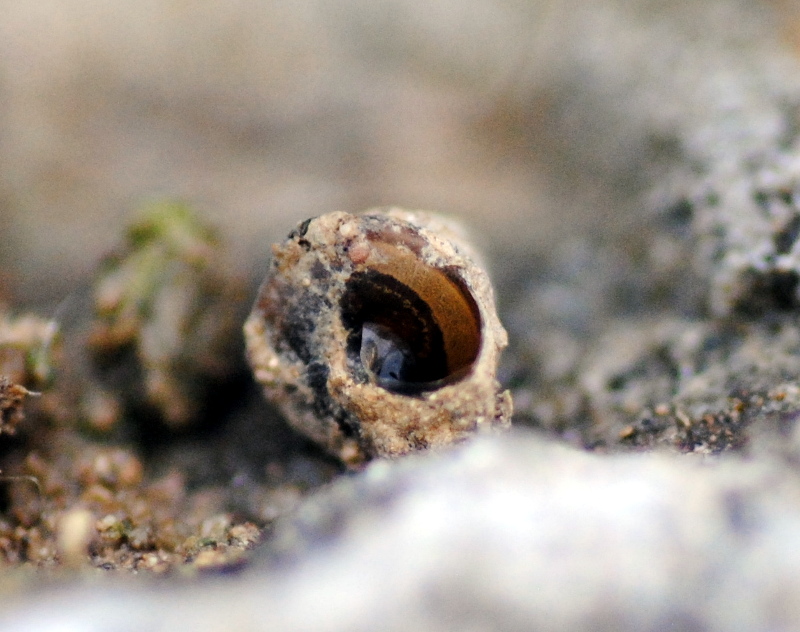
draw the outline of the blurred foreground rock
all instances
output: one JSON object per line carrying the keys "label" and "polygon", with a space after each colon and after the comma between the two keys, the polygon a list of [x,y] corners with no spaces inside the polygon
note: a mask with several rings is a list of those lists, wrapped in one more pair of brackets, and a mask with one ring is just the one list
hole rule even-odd
{"label": "blurred foreground rock", "polygon": [[[295,518],[280,525],[270,548],[244,573],[229,579],[213,579],[188,587],[88,585],[43,597],[33,593],[0,615],[2,629],[44,632],[52,630],[271,630],[365,631],[372,630],[557,630],[561,631],[788,630],[800,626],[800,553],[795,543],[800,524],[800,476],[777,455],[757,462],[733,457],[714,462],[663,455],[596,456],[559,446],[519,431],[503,438],[483,439],[448,453],[373,464],[361,476],[344,478],[303,505]],[[787,453],[797,456],[800,439],[795,433],[787,443]]]}

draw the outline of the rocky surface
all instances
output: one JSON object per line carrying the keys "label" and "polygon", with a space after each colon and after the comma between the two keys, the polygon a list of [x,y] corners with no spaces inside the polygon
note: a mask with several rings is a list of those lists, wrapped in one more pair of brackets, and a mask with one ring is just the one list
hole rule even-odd
{"label": "rocky surface", "polygon": [[[298,220],[345,204],[350,211],[380,202],[464,212],[484,232],[494,259],[498,299],[512,341],[500,371],[516,402],[515,430],[508,436],[394,462],[379,462],[320,487],[335,471],[273,418],[265,425],[257,398],[225,416],[222,428],[184,443],[150,441],[140,465],[145,482],[171,467],[188,468],[193,494],[230,482],[268,478],[309,496],[291,516],[271,503],[241,502],[264,531],[263,544],[239,573],[229,564],[207,564],[208,578],[114,581],[97,568],[67,574],[74,587],[41,585],[41,574],[19,574],[8,558],[7,603],[0,621],[7,629],[297,629],[790,630],[799,626],[800,563],[795,542],[799,526],[800,327],[797,320],[798,117],[800,64],[792,42],[799,21],[793,4],[714,0],[707,2],[469,2],[472,17],[445,0],[423,6],[407,0],[376,4],[351,0],[338,9],[263,9],[244,1],[226,21],[208,6],[193,13],[190,41],[174,40],[181,18],[175,13],[150,33],[160,9],[150,4],[113,35],[102,28],[132,15],[111,2],[93,29],[81,11],[47,14],[54,50],[81,55],[26,56],[37,40],[22,37],[39,23],[24,3],[9,3],[4,81],[17,97],[3,112],[3,192],[13,244],[0,253],[22,300],[58,300],[46,272],[58,261],[71,264],[66,278],[79,279],[84,261],[36,228],[62,211],[95,202],[85,226],[103,214],[110,226],[124,214],[122,199],[170,184],[238,217],[222,227],[238,257],[260,277],[267,262],[252,264],[252,241],[276,239]],[[80,564],[85,514],[73,513],[50,563]],[[39,96],[70,58],[93,62],[62,75],[66,100]],[[104,149],[106,159],[87,162],[64,151],[72,138]],[[157,179],[143,157],[180,140]],[[223,24],[240,47],[218,47],[202,37]],[[152,36],[154,44],[131,58],[109,41],[135,43]],[[268,23],[285,38],[238,38]],[[228,532],[209,542],[211,557],[236,539]],[[60,152],[32,132],[44,119]],[[236,50],[267,75],[236,64]],[[262,131],[259,143],[239,146],[253,129]],[[84,28],[80,47],[68,24]],[[214,516],[191,515],[196,529]],[[183,44],[198,55],[171,56]],[[13,515],[0,526],[13,537]]]}
{"label": "rocky surface", "polygon": [[[216,629],[413,630],[501,629],[506,630],[790,630],[800,615],[795,597],[800,587],[800,559],[794,541],[800,522],[796,504],[800,490],[797,468],[778,456],[749,461],[733,457],[712,461],[667,455],[626,455],[615,458],[588,454],[517,431],[503,439],[482,439],[447,454],[375,463],[359,476],[344,478],[306,503],[292,520],[276,530],[269,548],[241,575],[175,587],[90,586],[56,591],[46,601],[36,594],[0,616],[0,623],[10,630],[49,630]],[[798,436],[791,437],[785,455],[796,454]]]}

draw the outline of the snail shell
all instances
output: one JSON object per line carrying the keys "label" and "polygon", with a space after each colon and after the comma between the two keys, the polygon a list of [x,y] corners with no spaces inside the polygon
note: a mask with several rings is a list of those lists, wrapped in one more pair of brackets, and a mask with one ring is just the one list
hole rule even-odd
{"label": "snail shell", "polygon": [[433,213],[390,210],[371,210],[359,215],[337,212],[304,221],[281,245],[273,246],[273,262],[245,328],[248,359],[268,398],[278,403],[291,425],[352,466],[372,457],[392,457],[463,440],[476,431],[509,427],[512,406],[509,391],[502,391],[495,377],[499,355],[508,338],[496,314],[491,283],[457,224]]}

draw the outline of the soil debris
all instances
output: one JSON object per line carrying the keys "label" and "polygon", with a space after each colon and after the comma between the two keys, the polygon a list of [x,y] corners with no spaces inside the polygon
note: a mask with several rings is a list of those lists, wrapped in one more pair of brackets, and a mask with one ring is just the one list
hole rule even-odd
{"label": "soil debris", "polygon": [[160,203],[144,210],[140,219],[128,229],[122,246],[103,260],[94,287],[95,318],[88,343],[104,388],[91,392],[92,421],[98,429],[109,430],[127,409],[145,406],[169,427],[180,428],[196,423],[204,411],[205,401],[214,389],[233,377],[241,364],[240,311],[245,299],[244,287],[225,267],[225,252],[216,234],[185,205],[174,203]]}
{"label": "soil debris", "polygon": [[[78,314],[78,324],[61,329],[59,323],[32,315],[0,317],[0,504],[0,560],[17,568],[28,567],[58,573],[113,571],[164,573],[224,571],[239,568],[271,522],[293,508],[304,494],[333,477],[340,469],[320,454],[296,449],[306,444],[287,429],[280,430],[276,414],[266,410],[246,372],[240,329],[250,300],[243,291],[244,284],[224,266],[225,250],[213,231],[185,205],[165,203],[146,208],[125,234],[124,245],[101,262],[94,285],[94,306]],[[22,411],[34,388],[41,393],[34,406]]]}
{"label": "soil debris", "polygon": [[24,418],[23,403],[28,396],[37,394],[30,391],[24,387],[13,383],[6,377],[0,375],[0,434],[14,434],[18,423]]}

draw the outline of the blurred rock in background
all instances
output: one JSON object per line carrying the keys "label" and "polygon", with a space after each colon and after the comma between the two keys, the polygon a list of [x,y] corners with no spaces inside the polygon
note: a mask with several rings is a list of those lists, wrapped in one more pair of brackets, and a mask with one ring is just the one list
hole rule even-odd
{"label": "blurred rock in background", "polygon": [[[566,230],[564,210],[547,201],[537,154],[527,146],[534,135],[518,126],[534,124],[539,104],[528,98],[543,62],[537,57],[561,1],[529,6],[474,0],[464,2],[310,3],[239,1],[225,4],[148,1],[134,5],[106,0],[24,1],[2,0],[0,27],[0,210],[4,226],[0,258],[6,292],[25,302],[58,301],[110,246],[129,213],[143,201],[164,197],[187,199],[213,219],[235,243],[241,269],[264,266],[268,243],[282,237],[299,220],[334,209],[356,210],[380,203],[429,208],[466,215],[491,243],[543,242]],[[547,99],[547,88],[533,97]]]}

